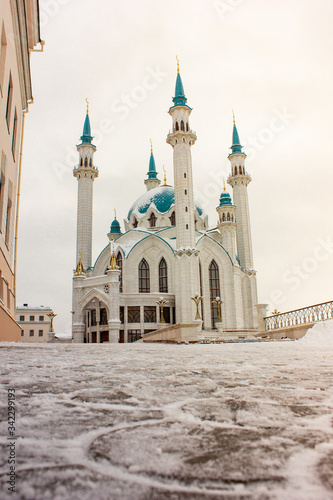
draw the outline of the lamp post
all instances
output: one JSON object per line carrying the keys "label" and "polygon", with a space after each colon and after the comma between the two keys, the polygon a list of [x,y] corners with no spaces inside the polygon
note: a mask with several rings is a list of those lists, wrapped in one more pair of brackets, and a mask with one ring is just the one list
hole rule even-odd
{"label": "lamp post", "polygon": [[160,323],[165,323],[164,314],[163,312],[164,308],[168,302],[162,296],[156,303],[159,305],[160,309]]}

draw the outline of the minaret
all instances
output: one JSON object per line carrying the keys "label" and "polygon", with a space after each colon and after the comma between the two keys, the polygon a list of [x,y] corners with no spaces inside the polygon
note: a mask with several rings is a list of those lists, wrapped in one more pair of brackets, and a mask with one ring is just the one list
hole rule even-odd
{"label": "minaret", "polygon": [[193,190],[191,147],[195,142],[197,138],[195,134],[189,127],[189,119],[192,109],[186,104],[187,98],[185,97],[183,85],[179,70],[179,61],[177,64],[177,76],[175,90],[175,96],[173,100],[174,105],[168,110],[172,118],[172,130],[167,137],[167,143],[173,146],[174,181],[176,216],[176,229],[177,247],[180,248],[188,247],[193,248],[195,243],[194,201]]}
{"label": "minaret", "polygon": [[78,195],[77,218],[77,233],[76,256],[76,262],[79,262],[79,257],[81,256],[83,266],[86,269],[91,267],[92,253],[92,222],[93,200],[93,181],[98,175],[98,168],[93,165],[93,158],[96,148],[92,143],[91,129],[90,124],[88,99],[87,102],[87,112],[84,124],[83,133],[81,137],[81,142],[77,147],[79,154],[79,161],[78,166],[74,168],[73,175],[78,179]]}
{"label": "minaret", "polygon": [[219,205],[216,210],[217,210],[219,216],[218,229],[220,231],[222,239],[222,244],[225,249],[229,254],[233,262],[236,262],[236,207],[232,203],[230,194],[226,190],[225,186],[225,182],[223,180],[224,187],[220,197],[220,201]]}
{"label": "minaret", "polygon": [[192,298],[199,290],[199,279],[198,252],[195,248],[194,198],[193,193],[191,146],[196,142],[196,135],[189,127],[189,117],[192,110],[186,103],[187,99],[184,94],[184,90],[179,70],[179,62],[177,57],[177,74],[175,90],[174,104],[169,110],[172,120],[172,129],[167,137],[167,141],[173,148],[174,183],[176,223],[176,245],[175,256],[176,260],[175,273],[176,323],[186,324],[193,323],[195,315],[195,307]]}
{"label": "minaret", "polygon": [[233,201],[236,208],[236,229],[237,247],[238,257],[243,270],[253,270],[253,258],[251,234],[250,220],[248,199],[247,186],[251,181],[251,177],[245,170],[244,166],[246,155],[242,150],[236,125],[234,115],[233,118],[233,132],[231,152],[228,157],[231,163],[231,173],[227,182],[233,187]]}
{"label": "minaret", "polygon": [[148,191],[154,188],[159,186],[161,182],[157,177],[157,174],[153,151],[152,141],[150,139],[151,145],[151,152],[149,164],[149,169],[147,173],[148,178],[144,181]]}

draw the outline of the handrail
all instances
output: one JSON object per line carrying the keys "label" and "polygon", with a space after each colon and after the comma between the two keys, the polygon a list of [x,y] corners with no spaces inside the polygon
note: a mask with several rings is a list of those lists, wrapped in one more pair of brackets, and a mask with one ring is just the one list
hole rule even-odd
{"label": "handrail", "polygon": [[327,302],[321,303],[306,307],[285,312],[286,313],[278,313],[264,318],[266,331],[295,326],[313,323],[330,319],[333,319],[333,301],[329,301]]}

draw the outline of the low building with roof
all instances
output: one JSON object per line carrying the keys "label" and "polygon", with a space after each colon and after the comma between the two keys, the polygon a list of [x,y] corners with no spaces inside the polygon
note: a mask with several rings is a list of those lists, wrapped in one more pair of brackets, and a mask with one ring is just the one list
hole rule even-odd
{"label": "low building with roof", "polygon": [[209,227],[207,215],[193,194],[193,179],[191,149],[197,138],[189,123],[192,110],[187,104],[182,81],[178,68],[173,104],[169,110],[172,120],[172,128],[166,139],[173,149],[174,187],[159,179],[152,146],[147,177],[144,181],[147,190],[130,207],[122,230],[116,214],[107,235],[109,240],[93,265],[91,261],[93,183],[100,173],[92,160],[96,149],[92,142],[88,109],[78,150],[79,161],[73,172],[78,181],[78,197],[76,267],[73,280],[73,338],[75,342],[132,342],[157,329],[174,325],[198,330],[213,331],[218,328],[226,332],[251,333],[256,331],[258,322],[256,313],[257,295],[256,272],[253,267],[252,246],[247,188],[251,178],[244,168],[246,155],[242,149],[234,120],[231,151],[228,157],[231,163],[231,173],[227,181],[233,191],[233,202],[224,184],[217,208],[218,220],[217,226]]}
{"label": "low building with roof", "polygon": [[21,304],[16,307],[16,320],[21,328],[21,342],[49,342],[50,318],[48,315],[53,313],[52,308],[43,306],[37,306],[26,304]]}

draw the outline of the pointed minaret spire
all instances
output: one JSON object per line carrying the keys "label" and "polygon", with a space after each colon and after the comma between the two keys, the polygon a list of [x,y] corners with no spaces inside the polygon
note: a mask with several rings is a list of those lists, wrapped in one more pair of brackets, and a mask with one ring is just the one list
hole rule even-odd
{"label": "pointed minaret spire", "polygon": [[240,143],[239,137],[235,121],[235,116],[233,111],[232,110],[233,116],[233,128],[232,141],[232,145],[230,149],[232,150],[232,153],[231,154],[239,153],[243,153],[244,154],[242,151],[242,147],[243,147]]}
{"label": "pointed minaret spire", "polygon": [[157,178],[157,174],[154,156],[153,153],[153,148],[152,141],[150,138],[151,147],[151,151],[149,163],[149,168],[147,174],[148,178],[144,181],[148,191],[154,188],[159,186],[161,181]]}
{"label": "pointed minaret spire", "polygon": [[82,144],[91,144],[91,142],[93,138],[91,135],[91,129],[89,115],[89,103],[88,98],[86,99],[87,107],[86,115],[85,119],[82,136],[81,135],[80,139],[82,142]]}
{"label": "pointed minaret spire", "polygon": [[175,89],[175,95],[173,99],[172,99],[174,103],[174,106],[182,105],[186,105],[187,98],[185,96],[184,89],[182,81],[180,74],[179,65],[179,61],[178,56],[176,56],[177,62],[177,75]]}

